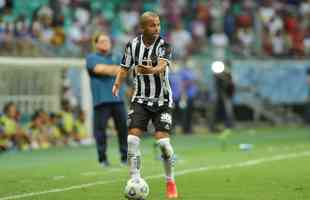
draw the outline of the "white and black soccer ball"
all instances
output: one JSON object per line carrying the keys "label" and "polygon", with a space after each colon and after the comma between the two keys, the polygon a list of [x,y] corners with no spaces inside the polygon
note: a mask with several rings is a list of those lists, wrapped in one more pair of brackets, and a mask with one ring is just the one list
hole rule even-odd
{"label": "white and black soccer ball", "polygon": [[149,187],[145,180],[141,178],[133,178],[129,180],[128,181],[125,187],[124,194],[125,192],[125,197],[130,200],[146,200],[147,197],[149,193]]}

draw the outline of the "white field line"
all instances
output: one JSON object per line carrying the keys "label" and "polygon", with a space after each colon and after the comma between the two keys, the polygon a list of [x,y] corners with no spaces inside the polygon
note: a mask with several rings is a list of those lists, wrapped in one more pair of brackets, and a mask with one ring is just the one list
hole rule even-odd
{"label": "white field line", "polygon": [[[82,176],[95,176],[101,173],[103,171],[88,171],[90,172],[85,172],[79,174]],[[121,171],[121,168],[111,168],[109,169],[106,170],[110,173],[113,172],[115,172]],[[53,179],[52,180],[58,181],[59,180],[66,178],[65,176],[55,176],[51,178]]]}
{"label": "white field line", "polygon": [[56,181],[60,180],[65,178],[65,176],[54,176],[52,179]]}
{"label": "white field line", "polygon": [[79,175],[84,176],[94,176],[98,174],[97,172],[84,172],[86,173],[82,173]]}
{"label": "white field line", "polygon": [[[310,151],[305,151],[303,152],[286,154],[276,155],[268,158],[268,157],[252,160],[250,160],[233,164],[229,164],[207,167],[202,167],[198,168],[179,171],[175,173],[178,176],[196,172],[215,170],[221,170],[233,168],[252,166],[264,163],[275,161],[290,159],[299,157],[310,156]],[[79,189],[86,188],[98,185],[104,185],[114,183],[122,180],[111,180],[109,181],[98,181],[85,184],[76,185],[64,188],[58,188],[37,192],[26,193],[22,194],[9,196],[5,197],[1,197],[0,200],[4,200],[19,199],[33,196],[37,196],[52,193],[57,193]],[[165,176],[162,174],[158,175],[148,176],[144,178],[146,179],[155,179]]]}

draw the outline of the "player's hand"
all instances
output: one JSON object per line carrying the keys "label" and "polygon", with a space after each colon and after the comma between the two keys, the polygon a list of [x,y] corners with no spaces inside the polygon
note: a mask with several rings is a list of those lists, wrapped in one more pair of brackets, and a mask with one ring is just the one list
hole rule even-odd
{"label": "player's hand", "polygon": [[112,90],[112,95],[117,97],[119,94],[119,86],[114,84]]}
{"label": "player's hand", "polygon": [[139,74],[153,74],[154,72],[154,67],[149,65],[137,65],[136,67],[138,75]]}

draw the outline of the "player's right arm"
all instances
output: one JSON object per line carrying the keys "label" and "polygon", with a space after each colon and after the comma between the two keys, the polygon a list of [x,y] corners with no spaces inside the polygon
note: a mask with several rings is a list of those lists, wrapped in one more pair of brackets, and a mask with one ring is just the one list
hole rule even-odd
{"label": "player's right arm", "polygon": [[121,85],[126,77],[127,77],[128,73],[128,69],[127,69],[123,67],[121,67],[117,75],[112,89],[112,93],[114,96],[118,96],[120,87],[121,87]]}
{"label": "player's right arm", "polygon": [[132,67],[134,62],[132,54],[131,46],[131,42],[128,42],[126,46],[124,54],[121,62],[121,66],[118,72],[112,89],[112,93],[114,96],[118,96],[121,85],[126,77],[127,77],[129,69]]}

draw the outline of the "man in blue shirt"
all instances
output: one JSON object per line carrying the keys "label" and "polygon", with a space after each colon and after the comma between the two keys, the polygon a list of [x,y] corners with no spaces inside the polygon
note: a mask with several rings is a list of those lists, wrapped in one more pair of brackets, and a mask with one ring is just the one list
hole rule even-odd
{"label": "man in blue shirt", "polygon": [[181,91],[179,103],[179,106],[182,111],[181,115],[182,117],[182,125],[183,133],[185,134],[189,134],[193,133],[193,126],[192,128],[193,121],[194,101],[197,96],[198,92],[198,87],[196,82],[197,78],[193,70],[188,66],[185,66],[180,69],[178,73],[180,77],[181,81]]}
{"label": "man in blue shirt", "polygon": [[123,101],[124,93],[122,89],[119,97],[113,96],[111,92],[115,77],[119,70],[119,65],[113,65],[112,57],[109,53],[111,49],[111,41],[108,35],[104,33],[99,33],[94,39],[94,44],[96,48],[96,53],[89,54],[86,59],[86,66],[90,77],[92,97],[93,97],[94,115],[94,135],[96,142],[98,157],[98,161],[104,166],[110,166],[106,152],[107,148],[107,138],[106,131],[108,119],[112,116],[118,135],[119,149],[121,156],[121,162],[126,165],[127,159],[127,137],[126,112]]}

